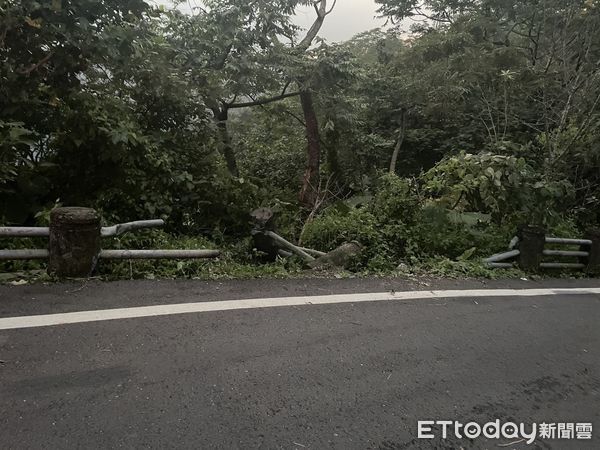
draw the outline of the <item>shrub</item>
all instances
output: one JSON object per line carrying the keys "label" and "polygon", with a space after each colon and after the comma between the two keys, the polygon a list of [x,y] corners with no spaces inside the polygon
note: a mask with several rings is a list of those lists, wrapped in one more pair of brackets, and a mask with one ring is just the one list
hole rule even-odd
{"label": "shrub", "polygon": [[380,177],[376,185],[376,192],[367,204],[357,208],[339,207],[332,207],[306,227],[304,234],[304,241],[306,245],[325,251],[329,251],[347,241],[356,240],[366,247],[357,263],[357,268],[366,268],[376,271],[382,271],[396,267],[400,258],[405,256],[406,245],[410,230],[420,206],[413,188],[409,182],[393,174],[387,174]]}
{"label": "shrub", "polygon": [[306,226],[303,237],[305,245],[324,251],[328,251],[332,250],[345,242],[355,240],[366,246],[374,245],[380,240],[376,217],[365,208],[353,209],[347,212],[338,209],[332,208]]}
{"label": "shrub", "polygon": [[388,173],[379,178],[375,186],[376,191],[369,209],[381,223],[401,223],[405,224],[414,222],[416,214],[420,207],[420,200],[415,191],[415,188],[409,180],[401,178],[394,174]]}
{"label": "shrub", "polygon": [[509,219],[538,224],[545,224],[552,220],[553,213],[561,210],[560,205],[573,195],[572,187],[567,180],[552,181],[544,178],[543,174],[534,170],[524,158],[520,158],[489,153],[469,154],[463,152],[458,155],[446,158],[423,176],[425,190],[451,208],[460,207],[467,211],[477,211],[490,214],[497,224]]}
{"label": "shrub", "polygon": [[421,200],[417,194],[414,184],[393,174],[387,174],[380,177],[375,186],[376,191],[367,203],[358,208],[332,207],[306,227],[304,238],[305,244],[324,251],[330,250],[346,241],[357,240],[366,247],[355,268],[378,272],[394,270],[402,260],[416,261],[439,256],[465,261],[493,253],[506,245],[514,233],[516,226],[511,222],[500,224],[491,222],[489,214],[450,211],[443,202]]}

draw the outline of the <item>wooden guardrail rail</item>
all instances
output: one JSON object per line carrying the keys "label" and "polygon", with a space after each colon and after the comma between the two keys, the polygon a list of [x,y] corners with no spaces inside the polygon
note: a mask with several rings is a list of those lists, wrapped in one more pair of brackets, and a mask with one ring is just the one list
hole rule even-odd
{"label": "wooden guardrail rail", "polygon": [[141,229],[161,227],[165,224],[162,219],[145,220],[125,223],[107,227],[100,227],[100,215],[94,209],[77,207],[64,207],[51,210],[49,227],[0,227],[0,237],[49,237],[48,249],[38,249],[0,250],[0,260],[48,259],[48,272],[63,277],[85,277],[91,275],[99,259],[181,259],[214,258],[220,255],[219,250],[101,250],[101,238],[120,235],[124,233]]}
{"label": "wooden guardrail rail", "polygon": [[[511,240],[508,251],[490,256],[483,261],[488,267],[497,268],[511,268],[517,265],[524,270],[535,271],[542,269],[582,269],[591,274],[600,274],[600,229],[588,230],[585,239],[548,237],[543,229],[536,227],[522,227],[516,237]],[[578,250],[568,250],[546,249],[546,244],[570,246],[579,246]],[[546,261],[544,257],[577,258],[577,262],[551,261]]]}

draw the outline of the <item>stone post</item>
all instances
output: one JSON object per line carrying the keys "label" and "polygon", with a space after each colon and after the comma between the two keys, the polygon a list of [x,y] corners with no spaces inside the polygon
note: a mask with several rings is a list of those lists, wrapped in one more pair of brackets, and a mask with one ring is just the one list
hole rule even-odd
{"label": "stone post", "polygon": [[519,229],[518,233],[519,241],[518,248],[520,252],[518,263],[521,269],[526,271],[535,272],[539,271],[541,262],[543,257],[543,253],[545,242],[545,231],[542,227],[528,226],[524,226]]}
{"label": "stone post", "polygon": [[591,229],[586,232],[585,238],[592,240],[592,245],[588,247],[589,246],[582,247],[582,250],[589,251],[589,256],[585,262],[587,265],[586,271],[590,274],[595,275],[600,275],[600,229],[596,228],[597,229]]}
{"label": "stone post", "polygon": [[94,210],[89,208],[73,207],[63,207],[52,210],[50,215],[49,240],[49,254],[48,273],[61,277],[86,277],[90,276],[95,267],[100,250],[101,242],[101,236],[100,215]]}

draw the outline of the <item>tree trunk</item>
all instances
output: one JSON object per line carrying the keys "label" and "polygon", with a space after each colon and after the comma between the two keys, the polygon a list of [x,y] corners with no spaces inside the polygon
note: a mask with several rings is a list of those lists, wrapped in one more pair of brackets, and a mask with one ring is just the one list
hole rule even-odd
{"label": "tree trunk", "polygon": [[340,134],[337,128],[327,132],[325,138],[326,136],[326,159],[328,167],[332,182],[338,182],[341,173],[339,161],[338,149]]}
{"label": "tree trunk", "polygon": [[232,176],[239,177],[239,172],[236,159],[236,156],[232,145],[227,126],[228,114],[228,107],[224,105],[219,108],[212,109],[217,125],[221,142],[221,150],[225,159],[228,170]]}
{"label": "tree trunk", "polygon": [[398,139],[392,155],[392,158],[390,163],[389,172],[394,174],[396,171],[397,160],[405,137],[406,123],[406,111],[403,107],[401,111],[400,125],[400,129]]}
{"label": "tree trunk", "polygon": [[301,91],[300,98],[306,125],[307,149],[307,165],[300,194],[300,203],[308,207],[312,206],[316,198],[319,179],[320,161],[321,150],[320,145],[320,137],[317,117],[314,108],[312,93],[309,91]]}

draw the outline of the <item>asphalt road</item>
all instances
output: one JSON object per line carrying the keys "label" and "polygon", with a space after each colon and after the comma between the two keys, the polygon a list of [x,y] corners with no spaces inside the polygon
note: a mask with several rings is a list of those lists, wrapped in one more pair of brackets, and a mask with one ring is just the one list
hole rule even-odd
{"label": "asphalt road", "polygon": [[[0,330],[0,449],[71,449],[75,448],[374,449],[485,448],[600,449],[600,294],[563,295],[539,297],[438,298],[364,303],[347,303],[205,312],[8,330]],[[492,283],[448,281],[348,280],[213,282],[159,282],[85,283],[0,287],[0,318],[102,309],[251,298],[440,288],[489,288],[600,287],[600,281],[496,282]],[[505,446],[512,440],[417,438],[417,420],[456,420],[483,424],[496,419],[525,423],[590,422],[594,425],[592,441],[538,439],[528,447],[523,442]]]}

